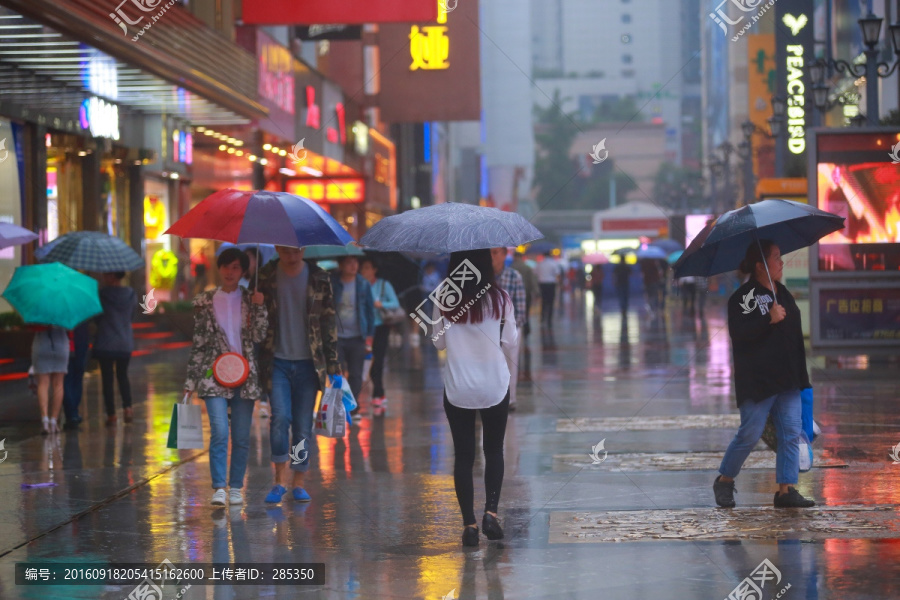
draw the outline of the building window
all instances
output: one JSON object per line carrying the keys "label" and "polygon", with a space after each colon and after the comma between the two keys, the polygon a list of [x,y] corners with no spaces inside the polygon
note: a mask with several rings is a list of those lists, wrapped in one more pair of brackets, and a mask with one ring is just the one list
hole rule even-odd
{"label": "building window", "polygon": [[633,78],[635,75],[635,71],[632,69],[625,69],[621,71],[621,74],[623,78]]}
{"label": "building window", "polygon": [[624,64],[631,64],[633,60],[633,56],[629,54],[625,54],[621,56],[621,59]]}
{"label": "building window", "polygon": [[624,44],[629,44],[632,42],[632,38],[630,34],[623,34],[621,37],[621,42]]}
{"label": "building window", "polygon": [[621,15],[621,22],[625,24],[630,24],[632,20],[632,19],[631,15],[626,13]]}

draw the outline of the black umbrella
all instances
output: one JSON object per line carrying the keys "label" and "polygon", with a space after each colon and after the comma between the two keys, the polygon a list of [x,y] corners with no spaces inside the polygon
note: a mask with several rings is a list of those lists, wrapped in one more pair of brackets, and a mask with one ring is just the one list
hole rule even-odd
{"label": "black umbrella", "polygon": [[762,239],[772,240],[784,254],[812,245],[823,237],[844,227],[844,218],[802,203],[780,199],[770,199],[727,212],[701,230],[674,266],[675,277],[696,276],[706,277],[738,269],[749,245]]}

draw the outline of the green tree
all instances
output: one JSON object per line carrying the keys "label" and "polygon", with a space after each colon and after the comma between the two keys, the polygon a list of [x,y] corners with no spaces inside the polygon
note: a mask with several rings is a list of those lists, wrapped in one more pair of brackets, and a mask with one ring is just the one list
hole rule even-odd
{"label": "green tree", "polygon": [[617,204],[623,202],[626,195],[636,187],[632,180],[621,173],[617,173],[611,157],[596,166],[587,156],[588,147],[579,159],[573,159],[570,154],[574,140],[580,129],[573,114],[563,112],[561,108],[562,101],[557,90],[550,106],[546,108],[535,107],[535,127],[536,155],[533,188],[536,192],[538,209],[563,210],[601,210],[610,207],[610,178],[615,176]]}

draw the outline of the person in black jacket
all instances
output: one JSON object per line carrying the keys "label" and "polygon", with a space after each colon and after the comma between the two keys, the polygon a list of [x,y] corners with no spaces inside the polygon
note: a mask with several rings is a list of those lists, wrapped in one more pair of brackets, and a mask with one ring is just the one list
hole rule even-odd
{"label": "person in black jacket", "polygon": [[751,277],[732,295],[728,303],[728,322],[732,345],[736,396],[741,418],[740,428],[726,451],[713,487],[717,505],[724,507],[734,507],[734,480],[749,454],[761,437],[768,415],[772,414],[778,440],[776,464],[776,479],[779,489],[774,498],[774,506],[780,508],[813,507],[815,502],[805,498],[792,486],[798,482],[799,468],[799,438],[801,430],[801,389],[810,387],[799,310],[787,288],[777,281],[782,277],[783,263],[779,247],[771,241],[762,240],[750,244],[739,270]]}

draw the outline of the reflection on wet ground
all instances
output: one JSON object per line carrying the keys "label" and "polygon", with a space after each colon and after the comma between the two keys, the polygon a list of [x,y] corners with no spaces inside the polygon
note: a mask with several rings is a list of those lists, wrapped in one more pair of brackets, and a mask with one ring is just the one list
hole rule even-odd
{"label": "reflection on wet ground", "polygon": [[[461,524],[452,483],[453,449],[441,405],[440,356],[427,344],[390,349],[387,418],[365,418],[342,440],[319,439],[318,467],[308,483],[312,503],[269,506],[261,501],[271,484],[267,420],[254,417],[245,506],[213,510],[206,451],[169,451],[165,445],[172,405],[179,397],[187,349],[172,347],[136,358],[131,372],[137,401],[135,423],[105,429],[96,373],[87,378],[83,430],[45,439],[37,435],[36,408],[21,380],[1,382],[0,436],[9,455],[0,467],[0,598],[127,598],[132,586],[58,586],[41,588],[15,585],[14,563],[28,561],[223,563],[325,563],[325,587],[215,585],[190,587],[179,598],[445,598],[574,598],[725,598],[767,558],[780,577],[764,581],[764,599],[791,585],[784,598],[900,598],[897,496],[900,489],[900,468],[887,455],[900,440],[900,420],[896,408],[896,362],[810,357],[817,412],[824,433],[816,454],[849,467],[816,468],[800,477],[799,490],[821,504],[814,512],[772,510],[774,479],[772,468],[748,468],[737,480],[737,510],[714,509],[711,486],[717,457],[732,438],[736,410],[731,393],[730,344],[721,304],[708,303],[706,319],[686,317],[674,309],[662,315],[633,310],[623,319],[612,304],[598,316],[589,303],[568,302],[551,330],[536,325],[521,358],[518,411],[511,416],[506,445],[506,473],[500,510],[508,538],[465,552],[460,545]],[[608,460],[593,465],[589,454],[604,439]],[[761,446],[754,455],[765,463],[774,456]],[[49,487],[21,489],[22,483],[54,483]],[[181,589],[166,588],[164,600],[172,600]],[[680,469],[667,464],[683,458]]]}

